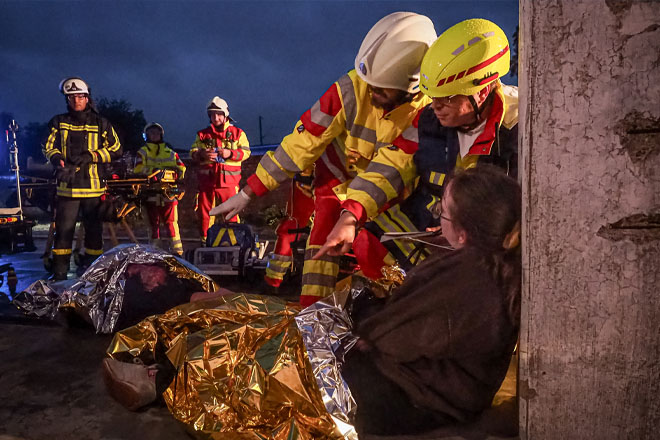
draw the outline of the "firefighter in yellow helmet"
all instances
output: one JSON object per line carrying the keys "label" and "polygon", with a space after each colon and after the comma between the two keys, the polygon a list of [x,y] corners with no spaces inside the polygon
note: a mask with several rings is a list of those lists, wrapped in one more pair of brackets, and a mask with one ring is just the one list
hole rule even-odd
{"label": "firefighter in yellow helmet", "polygon": [[[458,169],[470,168],[482,163],[494,163],[512,176],[517,177],[517,143],[518,99],[517,88],[504,85],[499,81],[509,70],[510,50],[506,34],[495,24],[485,19],[472,19],[458,23],[444,32],[426,53],[421,66],[421,91],[433,100],[393,144],[381,149],[364,174],[352,181],[347,192],[347,198],[342,205],[344,211],[318,256],[342,254],[352,247],[362,270],[371,278],[380,278],[383,265],[397,262],[406,270],[428,255],[424,247],[408,240],[397,240],[380,243],[380,237],[387,232],[415,232],[438,226],[440,219],[434,208],[443,194],[445,178]],[[378,215],[387,202],[393,207]],[[361,225],[365,226],[356,237],[356,231]]]}
{"label": "firefighter in yellow helmet", "polygon": [[275,152],[270,152],[262,158],[255,174],[248,178],[248,184],[235,196],[213,210],[211,214],[221,214],[229,218],[244,209],[253,197],[263,195],[292,178],[296,174],[315,164],[314,194],[315,198],[315,215],[306,250],[303,271],[301,303],[304,307],[333,292],[339,269],[339,257],[329,257],[316,261],[310,258],[321,246],[341,213],[341,202],[351,181],[364,172],[378,148],[392,142],[410,124],[416,113],[428,103],[429,99],[419,92],[419,67],[425,52],[436,37],[434,26],[428,17],[408,12],[395,12],[379,20],[367,34],[355,59],[355,69],[338,79],[300,119],[291,134],[285,137]]}
{"label": "firefighter in yellow helmet", "polygon": [[[170,170],[176,172],[178,182],[183,181],[186,168],[178,155],[164,139],[164,130],[162,126],[154,121],[145,126],[143,133],[146,144],[138,151],[134,170],[136,174],[150,175],[157,171]],[[171,240],[170,247],[172,252],[180,256],[184,253],[178,226],[178,198],[164,194],[154,194],[149,196],[146,202],[146,206],[151,232],[152,244],[157,245],[161,238],[160,229],[160,224],[164,223],[167,233],[167,239]]]}
{"label": "firefighter in yellow helmet", "polygon": [[103,165],[121,157],[122,149],[118,136],[109,121],[99,114],[92,102],[88,84],[79,77],[70,77],[61,82],[59,88],[67,103],[67,112],[53,117],[48,124],[49,134],[44,144],[43,151],[46,157],[55,167],[57,182],[57,198],[55,220],[55,238],[53,251],[53,278],[57,280],[66,279],[72,251],[71,247],[77,218],[80,210],[85,232],[85,255],[82,260],[82,267],[89,265],[94,259],[103,253],[101,207],[101,197],[106,190],[102,181]]}

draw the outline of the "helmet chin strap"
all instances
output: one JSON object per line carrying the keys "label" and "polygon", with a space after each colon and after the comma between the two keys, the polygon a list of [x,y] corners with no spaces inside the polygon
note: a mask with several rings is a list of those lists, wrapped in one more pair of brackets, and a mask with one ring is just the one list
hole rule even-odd
{"label": "helmet chin strap", "polygon": [[468,99],[473,109],[475,119],[474,122],[459,128],[460,131],[469,131],[473,129],[479,125],[483,121],[482,117],[483,111],[487,108],[494,98],[494,90],[495,89],[491,88],[488,95],[480,107],[477,103],[473,96],[474,95],[467,95]]}

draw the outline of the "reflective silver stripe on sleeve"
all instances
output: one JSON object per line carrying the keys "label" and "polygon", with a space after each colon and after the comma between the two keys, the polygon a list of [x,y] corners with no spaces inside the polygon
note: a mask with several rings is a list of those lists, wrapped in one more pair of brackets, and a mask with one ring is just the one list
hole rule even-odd
{"label": "reflective silver stripe on sleeve", "polygon": [[288,175],[274,162],[270,155],[264,155],[261,160],[260,164],[266,171],[269,175],[279,183],[282,183],[289,179]]}
{"label": "reflective silver stripe on sleeve", "polygon": [[337,282],[337,277],[332,275],[328,275],[316,273],[305,273],[302,277],[302,285],[310,285],[327,287],[334,288]]}
{"label": "reflective silver stripe on sleeve", "polygon": [[[366,171],[367,173],[372,172],[377,173],[385,177],[390,184],[398,195],[402,192],[404,188],[403,179],[398,169],[392,166],[380,163],[375,162],[371,162],[368,167]],[[353,186],[351,183],[351,187]]]}
{"label": "reflective silver stripe on sleeve", "polygon": [[405,139],[412,142],[417,143],[419,143],[418,128],[411,125],[406,129],[402,132],[401,136]]}
{"label": "reflective silver stripe on sleeve", "polygon": [[387,202],[388,198],[385,192],[379,187],[374,183],[364,179],[358,175],[358,176],[354,178],[349,187],[350,189],[355,190],[363,191],[370,195],[374,200],[379,208],[381,207]]}
{"label": "reflective silver stripe on sleeve", "polygon": [[340,78],[337,82],[340,87],[346,119],[346,127],[349,132],[351,131],[357,114],[357,100],[353,83],[350,77],[346,74]]}
{"label": "reflective silver stripe on sleeve", "polygon": [[354,124],[350,131],[351,136],[356,137],[370,143],[375,144],[377,141],[376,131],[372,129],[362,126],[363,125]]}
{"label": "reflective silver stripe on sleeve", "polygon": [[[331,256],[327,254],[326,254],[318,258],[319,262],[320,261],[337,264],[339,263],[341,257],[333,256]],[[305,255],[304,259],[307,260],[311,260],[314,255],[318,252],[319,248],[313,248],[309,249],[305,249]]]}
{"label": "reflective silver stripe on sleeve", "polygon": [[225,169],[224,172],[225,175],[240,175],[241,173],[241,171],[239,170],[236,171],[230,170]]}
{"label": "reflective silver stripe on sleeve", "polygon": [[274,261],[289,262],[292,260],[292,256],[282,255],[278,254],[274,254],[270,257],[269,262]]}
{"label": "reflective silver stripe on sleeve", "polygon": [[340,182],[344,182],[346,179],[344,173],[331,162],[327,154],[327,151],[324,151],[320,158],[329,170]]}
{"label": "reflective silver stripe on sleeve", "polygon": [[388,146],[392,145],[390,144],[392,143],[380,142],[382,141],[377,141],[375,145],[374,151],[378,151],[381,147]]}
{"label": "reflective silver stripe on sleeve", "polygon": [[320,101],[317,101],[310,110],[310,117],[312,122],[325,128],[326,128],[331,124],[334,119],[334,116],[328,114],[323,112],[320,108]]}
{"label": "reflective silver stripe on sleeve", "polygon": [[282,147],[280,145],[275,151],[273,156],[278,163],[282,165],[283,168],[293,173],[297,173],[302,171],[294,162]]}

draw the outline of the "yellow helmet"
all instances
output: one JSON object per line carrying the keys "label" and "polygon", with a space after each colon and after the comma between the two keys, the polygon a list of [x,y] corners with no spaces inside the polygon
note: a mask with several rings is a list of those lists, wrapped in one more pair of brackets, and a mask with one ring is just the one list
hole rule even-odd
{"label": "yellow helmet", "polygon": [[484,19],[468,19],[453,26],[440,35],[427,52],[421,64],[421,91],[431,97],[442,97],[456,95],[473,95],[489,84],[496,81],[509,72],[510,60],[510,53],[508,40],[504,32],[496,24]]}
{"label": "yellow helmet", "polygon": [[395,12],[384,17],[375,24],[364,38],[355,60],[355,68],[358,75],[371,86],[397,89],[413,93],[419,92],[419,74],[421,61],[428,48],[436,38],[436,33],[432,22],[428,17],[410,12]]}

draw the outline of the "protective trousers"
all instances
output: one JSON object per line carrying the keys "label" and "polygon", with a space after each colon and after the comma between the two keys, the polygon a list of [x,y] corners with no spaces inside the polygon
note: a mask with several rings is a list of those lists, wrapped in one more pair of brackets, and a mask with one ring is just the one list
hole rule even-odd
{"label": "protective trousers", "polygon": [[384,266],[388,266],[397,263],[403,270],[409,270],[429,255],[423,244],[408,240],[392,240],[381,244],[380,237],[387,232],[417,232],[418,229],[406,214],[400,209],[400,205],[397,204],[375,217],[373,221],[366,223],[356,236],[353,245],[353,251],[360,268],[367,277],[377,279],[383,276],[381,270]]}
{"label": "protective trousers", "polygon": [[83,198],[57,197],[56,214],[55,238],[53,251],[53,271],[56,276],[65,276],[68,271],[76,222],[80,210],[85,233],[84,239],[85,251],[85,264],[89,264],[103,253],[103,244],[102,240],[103,224],[99,214],[99,210],[101,203],[100,197]]}
{"label": "protective trousers", "polygon": [[321,248],[332,229],[339,218],[342,209],[340,200],[328,184],[315,189],[314,210],[314,220],[306,246],[302,280],[302,288],[300,300],[301,305],[305,307],[312,304],[321,298],[331,295],[334,291],[339,271],[339,265],[340,257],[325,255],[318,260],[312,260],[313,255]]}
{"label": "protective trousers", "polygon": [[292,194],[288,210],[291,215],[281,221],[276,231],[278,237],[275,246],[273,256],[269,259],[264,279],[266,283],[274,287],[279,287],[292,264],[293,254],[291,243],[299,237],[300,233],[291,233],[289,230],[303,228],[307,226],[314,211],[314,200],[303,193],[293,181],[292,184]]}
{"label": "protective trousers", "polygon": [[[197,207],[197,211],[200,228],[200,237],[203,243],[205,243],[208,229],[211,220],[208,212],[215,206],[225,201],[238,193],[238,186],[234,186],[232,187],[211,188],[205,187],[200,188],[198,194]],[[238,216],[234,216],[230,221],[239,222]]]}
{"label": "protective trousers", "polygon": [[152,241],[156,241],[161,238],[160,227],[161,222],[164,223],[167,232],[164,235],[171,240],[171,251],[178,255],[183,255],[183,248],[178,225],[178,215],[177,200],[169,202],[157,203],[147,202],[146,206],[152,235],[151,234]]}

